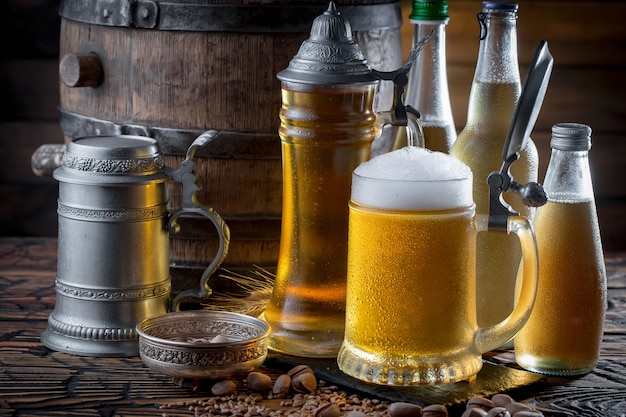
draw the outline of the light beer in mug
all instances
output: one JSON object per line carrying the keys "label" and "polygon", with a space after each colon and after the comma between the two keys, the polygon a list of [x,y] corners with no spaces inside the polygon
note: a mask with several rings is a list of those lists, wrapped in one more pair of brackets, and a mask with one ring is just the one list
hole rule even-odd
{"label": "light beer in mug", "polygon": [[484,229],[483,218],[477,220],[472,195],[472,174],[467,166],[449,155],[414,147],[407,147],[375,158],[355,169],[350,203],[347,300],[346,305],[346,334],[338,358],[339,368],[349,375],[370,382],[392,385],[404,385],[445,383],[466,379],[476,374],[482,367],[481,353],[494,348],[516,333],[528,316],[536,283],[536,250],[530,226],[521,218],[520,223],[528,226],[520,237],[526,252],[531,252],[530,261],[535,267],[525,268],[520,306],[511,321],[504,324],[502,332],[493,328],[479,328],[476,313],[476,234]]}

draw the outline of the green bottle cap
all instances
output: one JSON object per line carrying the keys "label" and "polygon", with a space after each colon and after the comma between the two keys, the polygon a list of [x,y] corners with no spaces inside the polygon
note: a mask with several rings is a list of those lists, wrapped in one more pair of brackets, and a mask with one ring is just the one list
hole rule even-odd
{"label": "green bottle cap", "polygon": [[449,16],[447,12],[448,8],[448,4],[446,0],[435,0],[433,1],[414,1],[412,12],[409,17],[410,20],[423,21],[449,21]]}

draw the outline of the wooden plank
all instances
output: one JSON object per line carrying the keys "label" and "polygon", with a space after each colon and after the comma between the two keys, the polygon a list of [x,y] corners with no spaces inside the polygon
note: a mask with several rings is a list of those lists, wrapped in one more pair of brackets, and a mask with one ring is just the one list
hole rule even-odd
{"label": "wooden plank", "polygon": [[[0,309],[7,304],[20,305],[24,318],[8,318],[0,311],[0,413],[23,416],[158,415],[196,416],[195,409],[212,396],[207,392],[211,382],[202,383],[195,392],[191,382],[174,381],[145,367],[139,358],[101,358],[83,357],[50,351],[39,343],[39,334],[46,324],[45,315],[30,316],[30,309],[40,309],[39,300],[51,297],[54,292],[54,267],[56,263],[56,240],[37,238],[26,239],[0,238]],[[529,385],[523,384],[509,393],[516,399],[525,399],[543,408],[546,417],[583,415],[593,417],[616,415],[626,407],[626,377],[624,345],[626,341],[626,323],[624,319],[626,292],[626,253],[612,255],[607,259],[610,299],[600,364],[591,374],[575,378],[537,377],[538,381]],[[365,398],[392,401],[400,399],[419,402],[414,392],[450,391],[453,396],[460,396],[454,386],[426,387],[411,389],[371,386],[352,381],[352,388],[337,387]],[[490,371],[497,372],[503,367],[514,367],[511,351],[498,351],[485,356]],[[275,379],[285,365],[276,364],[285,358],[268,362],[261,368]],[[451,416],[459,417],[464,406],[462,401],[450,403]],[[331,375],[335,364],[321,366],[318,376]],[[263,400],[260,404],[274,409],[280,407],[275,400]],[[470,382],[459,384],[470,390],[480,387]],[[7,332],[6,326],[18,321],[20,325]],[[243,379],[237,378],[241,393],[245,393]],[[487,386],[483,395],[494,388]],[[49,313],[53,307],[48,304],[46,308]],[[335,380],[329,379],[328,386]]]}
{"label": "wooden plank", "polygon": [[604,250],[609,251],[621,250],[625,247],[626,241],[626,224],[624,221],[624,213],[626,213],[626,199],[609,199],[601,198],[596,200],[596,204],[598,215],[601,237]]}
{"label": "wooden plank", "polygon": [[[560,62],[569,65],[591,65],[622,66],[626,63],[626,57],[623,53],[623,47],[626,41],[626,33],[623,29],[623,18],[626,14],[626,3],[608,0],[600,1],[576,1],[554,0],[547,1],[527,0],[519,0],[518,22],[518,44],[520,63],[524,66],[529,64],[539,41],[543,39],[547,40],[551,49]],[[452,64],[475,63],[478,52],[479,25],[476,16],[481,10],[481,3],[473,0],[448,1],[450,20],[446,30],[448,62]],[[402,28],[403,42],[404,46],[410,45],[411,26],[408,19],[411,9],[411,0],[402,0],[404,24]]]}
{"label": "wooden plank", "polygon": [[[626,69],[576,68],[555,64],[543,105],[536,124],[536,129],[549,131],[552,125],[559,122],[570,122],[574,121],[590,125],[594,131],[594,136],[599,132],[615,133],[624,131],[625,127],[623,121],[626,117],[626,108],[622,104],[622,98],[626,96]],[[474,68],[453,65],[448,67],[448,78],[452,109],[457,130],[460,131],[466,123],[469,97],[474,72]],[[522,81],[526,75],[522,72]]]}
{"label": "wooden plank", "polygon": [[[623,180],[626,176],[626,142],[622,135],[608,132],[594,132],[592,134],[592,148],[589,153],[589,161],[596,198],[626,198],[626,185]],[[539,170],[538,177],[542,183],[549,163],[551,153],[550,142],[552,133],[548,130],[534,130],[531,135],[539,154]]]}

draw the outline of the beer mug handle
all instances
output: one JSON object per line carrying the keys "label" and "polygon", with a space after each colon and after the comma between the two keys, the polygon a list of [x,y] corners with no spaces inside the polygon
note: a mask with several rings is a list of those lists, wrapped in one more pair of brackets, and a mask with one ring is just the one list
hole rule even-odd
{"label": "beer mug handle", "polygon": [[176,296],[172,302],[172,311],[179,311],[181,302],[185,299],[192,298],[202,300],[211,295],[212,290],[208,282],[213,273],[217,270],[227,255],[230,241],[230,231],[228,226],[221,216],[212,208],[201,204],[195,194],[200,188],[196,182],[197,178],[194,171],[194,157],[196,150],[210,142],[220,134],[216,130],[210,130],[197,137],[189,148],[185,159],[178,170],[168,172],[169,176],[175,181],[182,183],[183,187],[183,196],[182,207],[170,215],[168,225],[171,233],[177,233],[180,229],[178,222],[179,217],[184,214],[194,214],[208,218],[216,228],[219,240],[219,248],[213,259],[204,271],[200,279],[199,288],[183,291]]}
{"label": "beer mug handle", "polygon": [[[529,220],[521,216],[508,216],[507,221],[507,228],[506,233],[513,233],[517,235],[520,241],[522,254],[522,270],[517,279],[522,278],[522,282],[517,284],[520,288],[519,297],[511,314],[501,322],[495,325],[479,329],[475,341],[476,347],[479,352],[483,353],[493,350],[507,342],[521,329],[528,319],[534,304],[537,289],[538,275],[538,250],[534,232]],[[502,231],[488,231],[489,215],[476,215],[475,223],[478,232],[491,233],[505,233]]]}

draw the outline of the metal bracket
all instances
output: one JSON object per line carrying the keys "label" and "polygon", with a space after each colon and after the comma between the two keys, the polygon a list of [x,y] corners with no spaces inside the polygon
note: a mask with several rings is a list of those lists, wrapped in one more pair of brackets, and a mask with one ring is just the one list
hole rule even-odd
{"label": "metal bracket", "polygon": [[411,50],[408,58],[403,66],[393,71],[386,72],[375,70],[372,71],[382,80],[392,81],[394,85],[394,104],[392,110],[392,124],[396,126],[407,126],[408,122],[408,116],[407,111],[412,113],[419,119],[419,114],[418,110],[404,104],[403,99],[405,89],[408,84],[408,78],[407,73],[409,72],[417,57],[425,45],[432,36],[433,31],[431,31],[415,46]]}
{"label": "metal bracket", "polygon": [[[116,122],[73,113],[60,108],[60,126],[63,134],[72,138],[87,136],[112,135],[132,135],[152,137],[157,140],[160,149],[165,155],[185,156],[188,148],[197,137],[206,130],[190,130]],[[239,159],[272,160],[280,161],[281,157],[280,140],[278,133],[220,131],[218,140],[207,146],[197,150],[197,156],[225,159],[235,158]]]}
{"label": "metal bracket", "polygon": [[513,163],[519,159],[519,153],[514,153],[504,162],[500,171],[491,172],[487,180],[489,188],[489,215],[488,226],[490,230],[507,230],[508,216],[516,216],[520,214],[513,210],[511,206],[505,202],[502,196],[503,192],[510,190],[518,194],[525,205],[531,207],[538,207],[547,203],[547,196],[542,186],[535,182],[529,182],[528,184],[522,185],[514,181],[510,172],[510,168]]}

